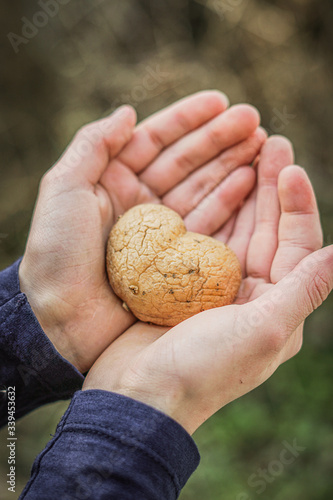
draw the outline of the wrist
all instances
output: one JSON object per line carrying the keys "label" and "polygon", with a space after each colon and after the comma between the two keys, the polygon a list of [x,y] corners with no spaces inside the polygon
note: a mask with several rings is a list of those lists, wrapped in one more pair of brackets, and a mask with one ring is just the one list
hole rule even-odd
{"label": "wrist", "polygon": [[162,387],[157,387],[153,381],[145,383],[133,383],[124,385],[116,384],[111,384],[104,377],[97,381],[93,380],[88,372],[82,389],[83,391],[97,389],[104,390],[122,395],[152,407],[170,417],[178,423],[191,435],[200,426],[193,423],[189,409],[189,401],[180,385],[172,384]]}
{"label": "wrist", "polygon": [[29,304],[43,331],[60,355],[69,362],[82,373],[86,370],[80,365],[78,357],[66,334],[68,330],[70,322],[68,314],[65,310],[61,316],[57,312],[59,308],[59,300],[49,291],[47,287],[43,285],[42,281],[37,279],[32,279],[28,272],[23,257],[18,273],[21,292],[25,294]]}
{"label": "wrist", "polygon": [[181,392],[168,389],[167,393],[162,393],[157,395],[149,393],[145,391],[141,391],[137,389],[124,389],[116,392],[148,405],[156,409],[170,417],[183,427],[191,436],[202,422],[196,423],[193,419],[193,407],[191,408],[190,402]]}

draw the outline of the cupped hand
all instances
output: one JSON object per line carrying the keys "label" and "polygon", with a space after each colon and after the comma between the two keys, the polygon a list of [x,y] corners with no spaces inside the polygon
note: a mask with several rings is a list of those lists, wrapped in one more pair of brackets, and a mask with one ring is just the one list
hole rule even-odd
{"label": "cupped hand", "polygon": [[78,134],[55,166],[43,177],[25,252],[19,271],[21,289],[26,295],[42,327],[58,351],[84,374],[105,348],[136,320],[124,310],[108,284],[105,271],[105,247],[108,234],[117,217],[132,206],[145,202],[165,203],[189,219],[194,210],[201,205],[210,193],[223,193],[227,185],[233,196],[223,202],[225,207],[219,218],[222,225],[252,189],[255,182],[254,170],[250,166],[266,138],[265,133],[258,127],[259,117],[256,109],[246,105],[234,106],[227,110],[228,102],[223,94],[213,91],[199,93],[183,100],[150,117],[135,128],[136,117],[133,109],[126,105],[109,117],[84,127]]}
{"label": "cupped hand", "polygon": [[265,144],[260,155],[257,186],[240,210],[215,232],[215,237],[227,242],[237,254],[241,262],[243,273],[242,285],[235,304],[203,312],[169,330],[138,322],[114,342],[111,349],[107,349],[91,369],[84,384],[84,389],[102,389],[120,393],[148,404],[170,415],[192,433],[210,416],[223,406],[261,384],[285,361],[296,354],[301,347],[303,322],[307,316],[323,302],[333,287],[333,246],[322,249],[322,234],[316,202],[310,181],[302,168],[293,165],[293,155],[290,143],[282,137],[272,137]]}

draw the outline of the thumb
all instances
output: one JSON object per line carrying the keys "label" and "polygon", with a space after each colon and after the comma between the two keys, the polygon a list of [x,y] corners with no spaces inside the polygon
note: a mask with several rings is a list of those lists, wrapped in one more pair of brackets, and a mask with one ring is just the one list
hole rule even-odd
{"label": "thumb", "polygon": [[[254,306],[262,316],[267,316],[268,321],[275,322],[274,334],[276,337],[276,329],[282,332],[285,341],[286,339],[285,335],[289,336],[311,313],[323,303],[333,288],[333,244],[317,251],[306,257],[295,267],[295,269],[268,291],[248,305]],[[267,324],[264,320],[265,328],[263,334],[267,333]]]}
{"label": "thumb", "polygon": [[136,114],[134,109],[129,106],[122,106],[109,116],[105,118],[86,125],[79,130],[59,161],[51,170],[56,176],[64,181],[69,188],[85,185],[93,185],[98,182],[108,165],[110,160],[118,154],[128,142],[131,138],[136,122]]}

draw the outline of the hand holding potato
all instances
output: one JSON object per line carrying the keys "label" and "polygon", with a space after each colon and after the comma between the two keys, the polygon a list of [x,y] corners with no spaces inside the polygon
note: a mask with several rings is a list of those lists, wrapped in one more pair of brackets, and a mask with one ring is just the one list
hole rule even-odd
{"label": "hand holding potato", "polygon": [[290,144],[285,138],[273,137],[268,140],[262,151],[258,169],[258,185],[239,212],[216,236],[227,242],[233,248],[241,262],[244,278],[236,304],[203,312],[169,329],[138,322],[114,342],[97,361],[88,374],[83,389],[102,389],[117,392],[151,405],[170,415],[192,433],[218,409],[261,384],[285,361],[296,354],[302,345],[303,320],[323,302],[333,287],[333,246],[318,250],[322,244],[322,234],[316,202],[309,179],[301,167],[292,166],[293,156]]}
{"label": "hand holding potato", "polygon": [[203,222],[195,213],[206,214],[205,229],[211,232],[219,229],[252,189],[255,182],[255,174],[250,165],[257,155],[266,136],[259,126],[258,112],[248,105],[234,106],[227,110],[228,102],[222,93],[210,91],[197,94],[181,101],[146,120],[135,128],[135,112],[131,107],[125,107],[109,117],[84,127],[77,135],[60,160],[43,178],[25,253],[19,270],[20,284],[45,332],[59,352],[83,373],[88,370],[105,348],[134,322],[133,316],[124,310],[109,286],[105,271],[105,247],[108,233],[119,215],[136,204],[148,202],[163,203],[179,212],[192,230],[202,232]]}

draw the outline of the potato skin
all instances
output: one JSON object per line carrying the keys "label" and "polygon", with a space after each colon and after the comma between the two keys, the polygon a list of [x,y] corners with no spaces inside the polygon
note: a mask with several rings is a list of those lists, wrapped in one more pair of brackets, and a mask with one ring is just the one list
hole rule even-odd
{"label": "potato skin", "polygon": [[143,204],[134,207],[126,212],[116,223],[110,233],[107,248],[107,270],[110,283],[115,293],[121,298],[136,317],[142,321],[164,326],[174,326],[201,311],[230,304],[235,300],[241,281],[241,271],[239,262],[234,252],[224,244],[210,237],[191,232],[187,232],[183,221],[177,213],[163,205]]}

